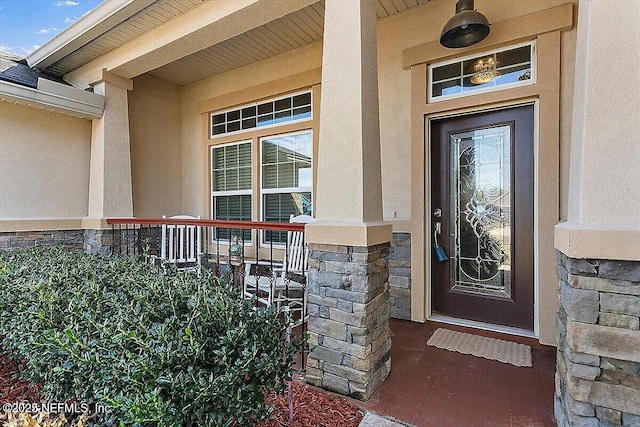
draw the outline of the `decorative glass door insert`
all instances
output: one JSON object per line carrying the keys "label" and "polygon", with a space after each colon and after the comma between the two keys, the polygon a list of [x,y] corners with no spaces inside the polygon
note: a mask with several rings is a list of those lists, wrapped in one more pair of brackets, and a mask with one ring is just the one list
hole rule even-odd
{"label": "decorative glass door insert", "polygon": [[511,126],[506,125],[484,129],[478,129],[460,133],[450,134],[450,181],[451,186],[450,217],[456,219],[450,222],[450,253],[454,255],[451,263],[450,290],[454,292],[478,294],[498,298],[511,299],[510,249],[511,215]]}

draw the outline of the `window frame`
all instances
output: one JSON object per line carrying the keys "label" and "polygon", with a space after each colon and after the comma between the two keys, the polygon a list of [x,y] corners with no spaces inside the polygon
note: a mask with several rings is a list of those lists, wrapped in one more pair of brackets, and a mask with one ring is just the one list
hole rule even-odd
{"label": "window frame", "polygon": [[[529,41],[501,47],[501,48],[476,53],[448,60],[433,63],[427,65],[427,103],[433,103],[471,96],[478,94],[482,94],[524,86],[532,85],[537,83],[537,44],[535,39]],[[531,56],[530,60],[531,74],[530,79],[482,88],[470,91],[438,96],[433,97],[433,69],[440,67],[463,62],[472,59],[479,59],[491,55],[497,54],[511,50],[520,48],[526,46],[530,46]],[[464,78],[463,73],[458,78]]]}

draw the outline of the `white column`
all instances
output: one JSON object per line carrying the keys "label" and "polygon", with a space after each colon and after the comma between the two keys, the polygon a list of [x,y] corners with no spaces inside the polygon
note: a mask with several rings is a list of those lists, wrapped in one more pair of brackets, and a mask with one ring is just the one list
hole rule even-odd
{"label": "white column", "polygon": [[92,218],[125,217],[133,217],[132,184],[127,91],[133,89],[133,82],[103,70],[102,79],[94,84],[94,92],[105,96],[105,106],[103,118],[93,120],[92,132],[88,217]]}
{"label": "white column", "polygon": [[317,188],[315,211],[318,221],[307,227],[307,241],[314,243],[366,246],[391,241],[391,226],[382,222],[382,201],[377,61],[375,0],[327,0],[325,6],[322,82]]}
{"label": "white column", "polygon": [[640,1],[581,0],[579,4],[578,29],[570,163],[568,221],[557,226],[555,235],[556,247],[570,257],[624,260],[640,260],[640,95],[638,97],[640,53]]}

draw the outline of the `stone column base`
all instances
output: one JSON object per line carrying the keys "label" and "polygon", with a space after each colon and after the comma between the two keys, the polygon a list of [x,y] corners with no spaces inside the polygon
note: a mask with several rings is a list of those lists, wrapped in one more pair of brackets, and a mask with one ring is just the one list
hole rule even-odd
{"label": "stone column base", "polygon": [[595,427],[624,426],[640,426],[640,262],[568,258],[558,251],[558,264],[557,269],[560,282],[559,296],[560,308],[557,318],[557,339],[558,343],[555,402],[555,415],[559,426],[591,426]]}
{"label": "stone column base", "polygon": [[313,385],[362,400],[368,399],[390,372],[391,362],[389,355],[391,343],[389,325],[390,311],[388,254],[390,245],[386,243],[367,247],[337,246],[310,244],[308,299],[308,325],[310,350],[306,381]]}

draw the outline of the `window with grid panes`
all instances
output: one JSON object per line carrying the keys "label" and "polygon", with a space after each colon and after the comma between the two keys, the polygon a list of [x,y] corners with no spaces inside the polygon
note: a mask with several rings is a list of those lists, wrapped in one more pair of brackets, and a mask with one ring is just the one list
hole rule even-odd
{"label": "window with grid panes", "polygon": [[[291,215],[312,215],[312,131],[305,131],[296,133],[284,134],[261,138],[261,179],[262,217],[263,221],[289,222]],[[265,233],[262,240],[266,243],[271,241],[282,245],[286,239],[286,232],[280,233]]]}
{"label": "window with grid panes", "polygon": [[[225,220],[237,220],[250,221],[252,209],[252,157],[251,140],[222,146],[215,146],[211,148],[212,219]],[[240,236],[246,241],[251,241],[251,230],[228,229],[218,228],[216,232],[216,238],[222,241],[228,241],[233,234]]]}
{"label": "window with grid panes", "polygon": [[272,126],[312,118],[312,97],[310,91],[269,100],[258,103],[247,105],[225,112],[217,112],[210,115],[211,137],[248,130],[261,127]]}

